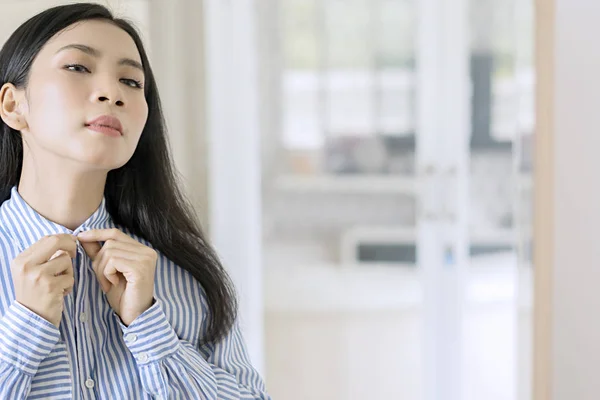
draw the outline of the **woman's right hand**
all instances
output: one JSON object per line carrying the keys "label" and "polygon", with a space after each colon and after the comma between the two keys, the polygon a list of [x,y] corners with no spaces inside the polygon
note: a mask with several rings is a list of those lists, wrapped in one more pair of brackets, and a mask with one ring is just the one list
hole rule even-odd
{"label": "woman's right hand", "polygon": [[74,283],[72,260],[76,256],[77,248],[77,241],[75,235],[63,234],[59,234],[44,237],[35,243],[16,257],[11,264],[12,278],[15,290],[16,301],[53,324],[58,328],[61,322],[64,305],[64,297],[72,291]]}

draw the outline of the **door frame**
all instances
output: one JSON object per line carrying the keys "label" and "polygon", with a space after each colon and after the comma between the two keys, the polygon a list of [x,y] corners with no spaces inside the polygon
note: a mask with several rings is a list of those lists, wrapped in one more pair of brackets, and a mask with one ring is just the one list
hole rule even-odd
{"label": "door frame", "polygon": [[419,0],[418,5],[417,50],[417,133],[416,168],[421,189],[418,199],[417,226],[417,249],[423,288],[424,317],[423,321],[424,389],[423,398],[427,400],[460,400],[465,379],[462,363],[462,319],[464,276],[469,260],[468,215],[468,195],[470,150],[469,143],[471,127],[470,108],[471,88],[469,60],[470,48],[468,18],[469,0]]}

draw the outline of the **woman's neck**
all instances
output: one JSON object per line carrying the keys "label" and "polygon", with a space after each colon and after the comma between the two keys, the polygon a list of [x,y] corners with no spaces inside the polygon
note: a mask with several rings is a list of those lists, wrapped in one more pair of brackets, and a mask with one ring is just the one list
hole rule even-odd
{"label": "woman's neck", "polygon": [[55,165],[51,162],[44,164],[44,168],[37,168],[31,163],[24,162],[18,189],[19,194],[32,208],[45,218],[69,229],[74,230],[85,222],[96,210],[102,201],[106,179],[106,171],[90,171],[84,172],[78,171],[63,160]]}

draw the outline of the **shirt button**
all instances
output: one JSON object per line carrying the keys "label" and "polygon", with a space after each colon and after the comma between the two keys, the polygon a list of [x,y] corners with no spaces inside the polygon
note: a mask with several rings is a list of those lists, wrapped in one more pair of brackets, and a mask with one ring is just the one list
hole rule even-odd
{"label": "shirt button", "polygon": [[137,335],[135,334],[127,334],[125,337],[125,341],[131,343],[135,342],[137,339]]}
{"label": "shirt button", "polygon": [[139,361],[142,362],[142,363],[147,361],[148,359],[148,355],[145,353],[141,353],[138,357]]}
{"label": "shirt button", "polygon": [[80,316],[80,320],[82,323],[86,323],[88,321],[88,317],[86,313],[81,313]]}
{"label": "shirt button", "polygon": [[95,384],[95,382],[91,379],[87,379],[85,382],[85,386],[90,389],[94,388]]}

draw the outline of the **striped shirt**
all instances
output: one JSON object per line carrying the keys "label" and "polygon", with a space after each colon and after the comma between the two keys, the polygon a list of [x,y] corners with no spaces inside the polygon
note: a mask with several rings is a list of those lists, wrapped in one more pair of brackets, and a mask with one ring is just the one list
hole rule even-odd
{"label": "striped shirt", "polygon": [[[75,283],[71,294],[65,297],[65,307],[59,329],[16,301],[9,265],[16,256],[46,235],[62,233],[74,234],[91,229],[107,229],[115,227],[105,207],[105,198],[93,215],[74,231],[47,220],[30,207],[14,187],[11,192],[11,197],[0,206],[0,372],[0,399],[269,399],[262,379],[251,365],[238,324],[218,343],[199,345],[200,334],[206,327],[207,304],[200,285],[190,274],[159,253],[156,272],[154,304],[126,328],[110,307],[92,269],[91,262],[80,244],[73,262]],[[150,244],[130,234],[145,245]]]}

